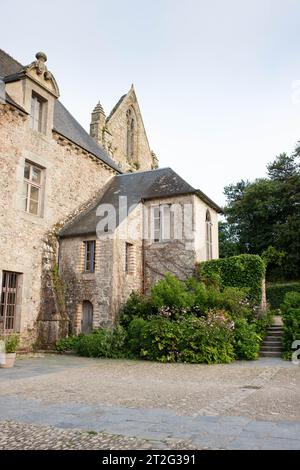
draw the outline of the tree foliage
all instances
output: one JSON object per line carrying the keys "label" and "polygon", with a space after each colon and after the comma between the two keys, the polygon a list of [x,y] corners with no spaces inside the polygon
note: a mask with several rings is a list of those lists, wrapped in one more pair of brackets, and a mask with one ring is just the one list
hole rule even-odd
{"label": "tree foliage", "polygon": [[267,262],[267,278],[272,279],[296,279],[300,277],[300,171],[299,158],[300,150],[297,149],[293,156],[289,156],[285,153],[280,154],[274,161],[267,166],[267,177],[258,179],[252,182],[244,181],[227,186],[224,191],[227,199],[227,204],[225,208],[226,222],[222,223],[220,229],[220,249],[222,257],[243,253],[263,255]]}

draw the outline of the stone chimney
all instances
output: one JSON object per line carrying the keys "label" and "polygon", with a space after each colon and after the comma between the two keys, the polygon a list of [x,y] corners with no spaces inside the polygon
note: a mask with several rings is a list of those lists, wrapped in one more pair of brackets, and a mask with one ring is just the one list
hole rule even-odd
{"label": "stone chimney", "polygon": [[104,146],[104,133],[106,118],[103,108],[99,101],[95,108],[94,109],[91,115],[90,132],[90,136],[100,145]]}

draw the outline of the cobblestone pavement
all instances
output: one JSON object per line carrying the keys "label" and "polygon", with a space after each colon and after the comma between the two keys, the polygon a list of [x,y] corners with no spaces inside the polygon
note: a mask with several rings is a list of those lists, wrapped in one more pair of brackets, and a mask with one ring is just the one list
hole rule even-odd
{"label": "cobblestone pavement", "polygon": [[0,422],[0,450],[45,450],[49,449],[54,450],[104,450],[165,449],[195,449],[194,445],[187,441],[178,441],[166,440],[161,442],[157,441],[146,440],[118,435],[113,435],[105,433],[98,433],[94,431],[90,431],[84,432],[80,430],[66,430],[51,426],[32,425],[8,421]]}
{"label": "cobblestone pavement", "polygon": [[247,449],[300,449],[300,367],[279,359],[263,359],[256,361],[213,366],[182,364],[162,364],[137,361],[89,359],[72,356],[49,355],[44,357],[18,359],[14,369],[0,369],[0,448],[68,448],[127,449],[131,448],[166,449],[200,449],[204,448]]}

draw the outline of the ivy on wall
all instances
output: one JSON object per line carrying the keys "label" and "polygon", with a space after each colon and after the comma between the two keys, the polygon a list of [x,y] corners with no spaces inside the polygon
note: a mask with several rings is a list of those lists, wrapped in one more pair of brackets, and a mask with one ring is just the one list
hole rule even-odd
{"label": "ivy on wall", "polygon": [[242,255],[235,256],[203,262],[197,265],[197,273],[200,279],[208,283],[217,284],[222,288],[228,287],[249,288],[249,300],[254,304],[260,304],[262,297],[262,282],[265,276],[265,264],[261,257],[257,255],[244,254]]}

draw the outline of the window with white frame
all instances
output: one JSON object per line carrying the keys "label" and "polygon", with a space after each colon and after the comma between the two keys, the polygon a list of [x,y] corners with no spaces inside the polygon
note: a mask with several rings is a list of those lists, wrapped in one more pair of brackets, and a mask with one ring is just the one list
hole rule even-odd
{"label": "window with white frame", "polygon": [[24,172],[23,193],[22,197],[23,203],[23,207],[24,211],[36,215],[41,215],[41,208],[43,177],[43,169],[30,162],[25,161]]}
{"label": "window with white frame", "polygon": [[33,92],[31,99],[30,125],[31,129],[32,129],[39,132],[44,132],[43,118],[44,114],[45,100],[40,97],[34,93]]}
{"label": "window with white frame", "polygon": [[171,236],[172,223],[173,217],[172,219],[171,205],[167,204],[161,204],[163,205],[152,206],[152,238],[155,243],[160,242],[166,241],[170,241],[172,237]]}
{"label": "window with white frame", "polygon": [[206,213],[206,219],[205,223],[206,229],[206,258],[207,260],[211,260],[212,258],[212,227],[211,216],[209,210],[207,210]]}

